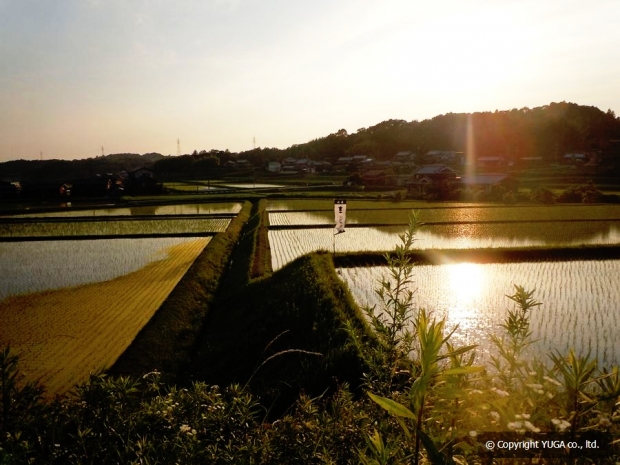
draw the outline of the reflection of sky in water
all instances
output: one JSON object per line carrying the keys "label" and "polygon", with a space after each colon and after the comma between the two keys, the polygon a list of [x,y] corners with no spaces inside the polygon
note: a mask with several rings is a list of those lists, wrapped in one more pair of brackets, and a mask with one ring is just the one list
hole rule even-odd
{"label": "reflection of sky in water", "polygon": [[124,239],[65,241],[45,241],[0,243],[0,268],[2,275],[0,282],[0,300],[12,295],[48,290],[110,280],[138,270],[152,262],[167,258],[167,248],[197,239],[195,238],[146,238],[142,239]]}
{"label": "reflection of sky in water", "polygon": [[[488,353],[491,348],[488,333],[501,334],[501,324],[506,315],[506,310],[515,306],[505,295],[514,293],[514,284],[522,285],[527,290],[537,289],[533,297],[544,304],[531,312],[531,329],[536,340],[531,349],[532,353],[547,354],[555,349],[565,354],[571,346],[583,356],[589,352],[607,366],[620,363],[620,346],[615,342],[620,331],[620,288],[617,282],[620,271],[620,260],[605,261],[542,262],[538,263],[481,264],[460,263],[437,266],[426,265],[417,267],[414,273],[416,307],[432,311],[434,316],[447,319],[448,330],[458,326],[453,339],[461,345],[479,344],[477,351],[483,360],[489,361]],[[338,269],[339,273],[348,285],[357,302],[380,306],[374,290],[385,269],[380,267]]]}
{"label": "reflection of sky in water", "polygon": [[14,218],[47,218],[70,217],[128,216],[155,215],[176,215],[203,214],[238,213],[242,206],[240,202],[222,202],[220,203],[201,203],[172,205],[152,206],[141,206],[114,208],[93,209],[73,210],[69,208],[63,211],[51,212],[29,213],[7,216]]}

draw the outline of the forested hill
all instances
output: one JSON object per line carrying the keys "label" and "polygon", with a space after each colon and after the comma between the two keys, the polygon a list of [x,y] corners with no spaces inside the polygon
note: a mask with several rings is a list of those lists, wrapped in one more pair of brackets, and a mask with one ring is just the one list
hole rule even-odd
{"label": "forested hill", "polygon": [[125,171],[129,172],[144,167],[152,167],[156,161],[162,159],[163,155],[156,153],[140,154],[122,153],[75,160],[60,160],[56,159],[46,160],[16,160],[0,163],[0,180],[10,181],[21,180],[62,180],[86,178],[101,174]]}
{"label": "forested hill", "polygon": [[492,112],[462,113],[450,113],[421,121],[388,120],[367,128],[362,128],[351,134],[342,130],[323,138],[288,148],[293,156],[326,157],[336,158],[342,156],[367,155],[380,159],[388,158],[400,151],[410,150],[420,154],[433,150],[459,151],[466,152],[474,148],[476,156],[537,157],[552,161],[566,153],[600,149],[609,139],[620,139],[620,119],[610,110],[604,112],[595,107],[563,102],[530,109],[526,108]]}
{"label": "forested hill", "polygon": [[[324,137],[284,149],[258,148],[241,153],[197,148],[192,155],[172,156],[163,157],[159,154],[118,154],[74,161],[54,160],[11,161],[0,164],[0,180],[81,178],[108,172],[129,171],[145,166],[152,167],[158,172],[183,171],[182,167],[200,162],[200,172],[208,172],[230,160],[245,159],[255,166],[263,166],[266,162],[280,160],[287,157],[304,158],[334,162],[342,156],[366,155],[379,160],[391,158],[399,151],[411,151],[421,154],[434,150],[473,152],[475,156],[502,156],[513,160],[525,157],[539,157],[548,162],[560,161],[565,153],[596,150],[605,151],[610,140],[620,140],[620,119],[610,110],[605,112],[595,107],[563,102],[530,109],[526,108],[469,114],[461,113],[450,113],[421,121],[390,120],[350,133],[343,129]],[[614,166],[620,162],[620,154],[612,154]]]}

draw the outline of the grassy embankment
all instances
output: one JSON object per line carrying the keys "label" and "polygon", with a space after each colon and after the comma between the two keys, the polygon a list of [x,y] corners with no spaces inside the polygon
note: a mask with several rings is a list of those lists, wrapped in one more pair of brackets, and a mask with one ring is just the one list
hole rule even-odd
{"label": "grassy embankment", "polygon": [[254,281],[234,292],[229,287],[211,314],[191,369],[194,378],[213,384],[248,383],[251,390],[262,398],[266,406],[271,406],[277,411],[292,404],[301,392],[317,395],[341,382],[347,382],[354,386],[358,386],[363,370],[361,359],[350,343],[345,325],[348,321],[363,334],[371,338],[363,318],[347,289],[338,278],[330,255],[322,253],[303,256],[268,278]]}
{"label": "grassy embankment", "polygon": [[230,223],[226,232],[218,233],[195,261],[180,282],[150,321],[136,337],[130,346],[109,371],[113,374],[127,374],[140,375],[155,369],[176,376],[187,363],[203,322],[213,303],[218,287],[227,268],[231,254],[239,238],[243,225],[249,219],[251,204],[246,203],[237,216]]}
{"label": "grassy embankment", "polygon": [[[439,265],[452,262],[491,263],[505,263],[551,261],[594,260],[614,260],[620,258],[620,246],[615,246],[591,245],[593,246],[569,247],[547,247],[476,249],[456,249],[424,250],[408,254],[416,264],[428,264]],[[356,253],[337,254],[334,260],[335,267],[382,266],[386,264],[385,252],[354,252]]]}
{"label": "grassy embankment", "polygon": [[269,214],[267,210],[267,201],[264,199],[259,201],[257,215],[258,222],[254,242],[253,258],[250,273],[250,278],[255,279],[272,275],[271,253],[268,236],[269,222]]}

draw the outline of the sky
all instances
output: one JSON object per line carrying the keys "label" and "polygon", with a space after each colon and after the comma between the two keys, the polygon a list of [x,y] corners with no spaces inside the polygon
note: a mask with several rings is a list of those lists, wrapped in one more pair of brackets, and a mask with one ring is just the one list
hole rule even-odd
{"label": "sky", "polygon": [[422,120],[450,112],[500,111],[565,101],[620,112],[620,2],[616,0],[312,0],[0,0],[0,161],[16,159],[78,159],[122,152],[176,154],[179,140],[181,153],[213,149],[237,152],[259,147],[286,148],[345,129],[350,133],[389,119]]}

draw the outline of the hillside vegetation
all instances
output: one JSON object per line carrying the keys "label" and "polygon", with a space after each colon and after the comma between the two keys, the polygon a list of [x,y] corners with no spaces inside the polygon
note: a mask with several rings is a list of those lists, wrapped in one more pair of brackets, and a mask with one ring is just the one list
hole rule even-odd
{"label": "hillside vegetation", "polygon": [[[620,119],[611,110],[603,111],[595,107],[562,102],[539,107],[469,113],[449,113],[421,121],[410,121],[391,119],[350,133],[343,129],[313,140],[296,144],[284,149],[260,148],[233,154],[227,150],[208,150],[197,148],[191,154],[164,157],[160,154],[118,154],[80,160],[19,160],[0,163],[0,180],[66,179],[90,177],[98,173],[129,171],[144,166],[152,167],[161,179],[199,178],[223,176],[228,173],[224,165],[229,161],[246,160],[255,167],[264,167],[267,162],[287,158],[309,158],[334,162],[341,156],[366,155],[380,160],[390,158],[400,151],[412,151],[421,155],[433,150],[439,150],[467,152],[468,143],[475,148],[475,156],[506,156],[509,160],[525,157],[541,157],[544,163],[559,162],[565,153],[593,150],[606,150],[605,142],[620,138]],[[620,154],[612,151],[605,155],[603,163],[617,168],[620,163]]]}

